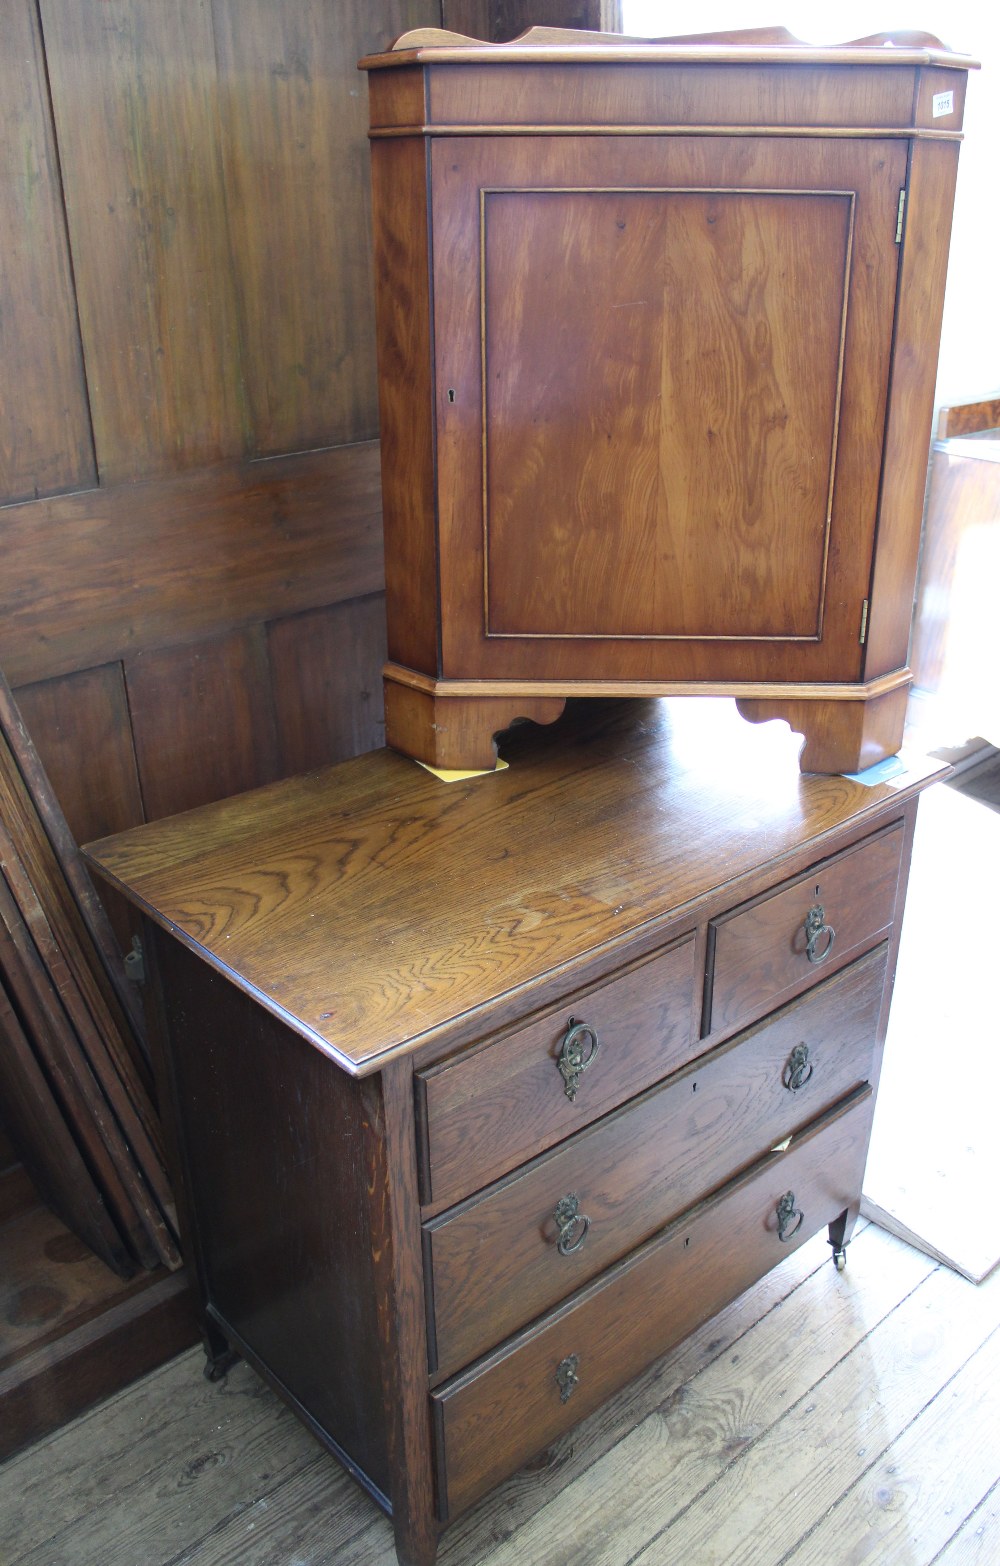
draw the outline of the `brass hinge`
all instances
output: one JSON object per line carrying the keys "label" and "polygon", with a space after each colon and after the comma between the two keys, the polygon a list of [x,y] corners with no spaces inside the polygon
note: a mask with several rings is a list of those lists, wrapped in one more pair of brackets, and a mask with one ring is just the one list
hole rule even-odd
{"label": "brass hinge", "polygon": [[868,625],[869,607],[869,601],[867,598],[863,601],[862,608],[859,641],[861,645],[865,645]]}
{"label": "brass hinge", "polygon": [[897,214],[897,220],[895,234],[895,242],[897,245],[901,243],[903,232],[904,213],[907,193],[905,187],[899,191]]}

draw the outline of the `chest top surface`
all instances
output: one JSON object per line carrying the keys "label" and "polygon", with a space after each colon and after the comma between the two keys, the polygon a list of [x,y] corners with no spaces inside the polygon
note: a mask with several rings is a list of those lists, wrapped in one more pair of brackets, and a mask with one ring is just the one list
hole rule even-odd
{"label": "chest top surface", "polygon": [[91,844],[87,856],[98,871],[154,919],[353,1074],[366,1074],[454,1023],[604,948],[626,948],[649,923],[696,913],[698,901],[767,864],[778,867],[798,853],[826,853],[833,835],[873,819],[925,786],[941,766],[924,762],[889,783],[866,786],[838,776],[801,776],[796,767],[799,740],[782,724],[747,726],[728,703],[655,701],[575,703],[553,729],[523,728],[507,737],[508,771],[446,785],[409,760],[386,749]]}

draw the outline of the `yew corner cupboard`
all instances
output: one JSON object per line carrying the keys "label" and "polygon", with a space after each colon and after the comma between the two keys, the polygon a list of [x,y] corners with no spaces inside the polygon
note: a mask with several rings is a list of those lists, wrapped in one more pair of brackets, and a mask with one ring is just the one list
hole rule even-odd
{"label": "yew corner cupboard", "polygon": [[150,917],[144,946],[167,1003],[162,1102],[174,1104],[186,1256],[197,1278],[213,1357],[238,1348],[389,1513],[402,1566],[431,1566],[441,1530],[826,1225],[840,1260],[858,1210],[918,794],[942,769],[932,762],[881,784],[797,773],[797,741],[782,725],[747,726],[728,702],[575,702],[551,729],[526,725],[508,738],[510,770],[447,785],[389,749],[141,828],[92,848],[91,861]]}
{"label": "yew corner cupboard", "polygon": [[432,30],[405,35],[391,52],[368,58],[389,646],[385,688],[388,743],[438,766],[493,766],[495,733],[521,715],[549,722],[571,694],[733,694],[747,719],[782,717],[806,736],[803,769],[854,772],[899,749],[910,674],[907,653],[955,178],[969,60],[921,34],[813,49],[770,29],[752,41],[654,42],[537,29],[511,45],[487,45]]}

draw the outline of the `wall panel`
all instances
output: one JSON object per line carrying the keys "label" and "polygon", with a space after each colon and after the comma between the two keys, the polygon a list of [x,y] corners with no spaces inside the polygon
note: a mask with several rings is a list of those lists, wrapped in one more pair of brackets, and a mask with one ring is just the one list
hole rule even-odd
{"label": "wall panel", "polygon": [[142,822],[143,815],[123,673],[118,663],[18,688],[14,696],[75,839],[81,843],[120,831]]}
{"label": "wall panel", "polygon": [[244,397],[218,126],[214,38],[209,0],[40,0],[88,372],[100,479],[105,484],[145,478],[250,451],[252,438]]}
{"label": "wall panel", "polygon": [[143,652],[126,663],[126,679],[140,783],[147,820],[165,816],[269,782],[278,776],[277,739],[266,641],[261,627],[252,627],[196,645]]}
{"label": "wall panel", "polygon": [[51,120],[44,58],[34,0],[6,0],[0,16],[0,353],[4,394],[0,396],[0,503],[88,486],[96,482],[89,416],[56,149]]}
{"label": "wall panel", "polygon": [[0,577],[0,664],[12,684],[22,684],[112,661],[137,651],[199,640],[232,628],[379,591],[383,582],[378,446],[375,442],[260,463],[227,464],[137,487],[124,486],[0,510],[5,567]]}
{"label": "wall panel", "polygon": [[276,699],[276,714],[282,774],[290,775],[347,758],[385,744],[381,669],[386,657],[384,597],[380,595],[281,620],[268,627],[268,640]]}
{"label": "wall panel", "polygon": [[366,78],[355,69],[358,58],[412,26],[435,24],[440,8],[429,0],[392,0],[374,9],[358,0],[336,5],[317,0],[214,0],[222,139],[244,367],[256,452],[270,454],[373,437],[377,432],[367,121]]}

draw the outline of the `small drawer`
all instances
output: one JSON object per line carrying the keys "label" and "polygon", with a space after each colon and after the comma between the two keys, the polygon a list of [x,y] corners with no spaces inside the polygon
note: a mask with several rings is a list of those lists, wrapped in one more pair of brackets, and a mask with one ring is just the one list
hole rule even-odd
{"label": "small drawer", "polygon": [[709,977],[702,1036],[749,1022],[809,985],[888,932],[892,921],[903,850],[903,826],[900,822],[855,847],[810,869],[807,873],[709,924]]}
{"label": "small drawer", "polygon": [[558,1009],[458,1060],[422,1074],[417,1080],[418,1116],[423,1125],[421,1183],[424,1203],[450,1203],[480,1188],[614,1108],[676,1068],[694,1053],[695,940],[691,935],[666,950],[623,971],[607,983],[570,996]]}
{"label": "small drawer", "polygon": [[433,1282],[430,1338],[437,1373],[450,1374],[558,1302],[662,1228],[666,1223],[870,1078],[887,962],[887,944],[883,944],[753,1029],[727,1043],[485,1193],[428,1222],[424,1228],[425,1253]]}
{"label": "small drawer", "polygon": [[[849,1102],[823,1118],[783,1153],[772,1154],[512,1343],[432,1393],[441,1517],[453,1517],[584,1417],[821,1228],[859,1200],[871,1118],[872,1092],[862,1088]],[[778,1204],[790,1195],[783,1240],[779,1237]]]}

